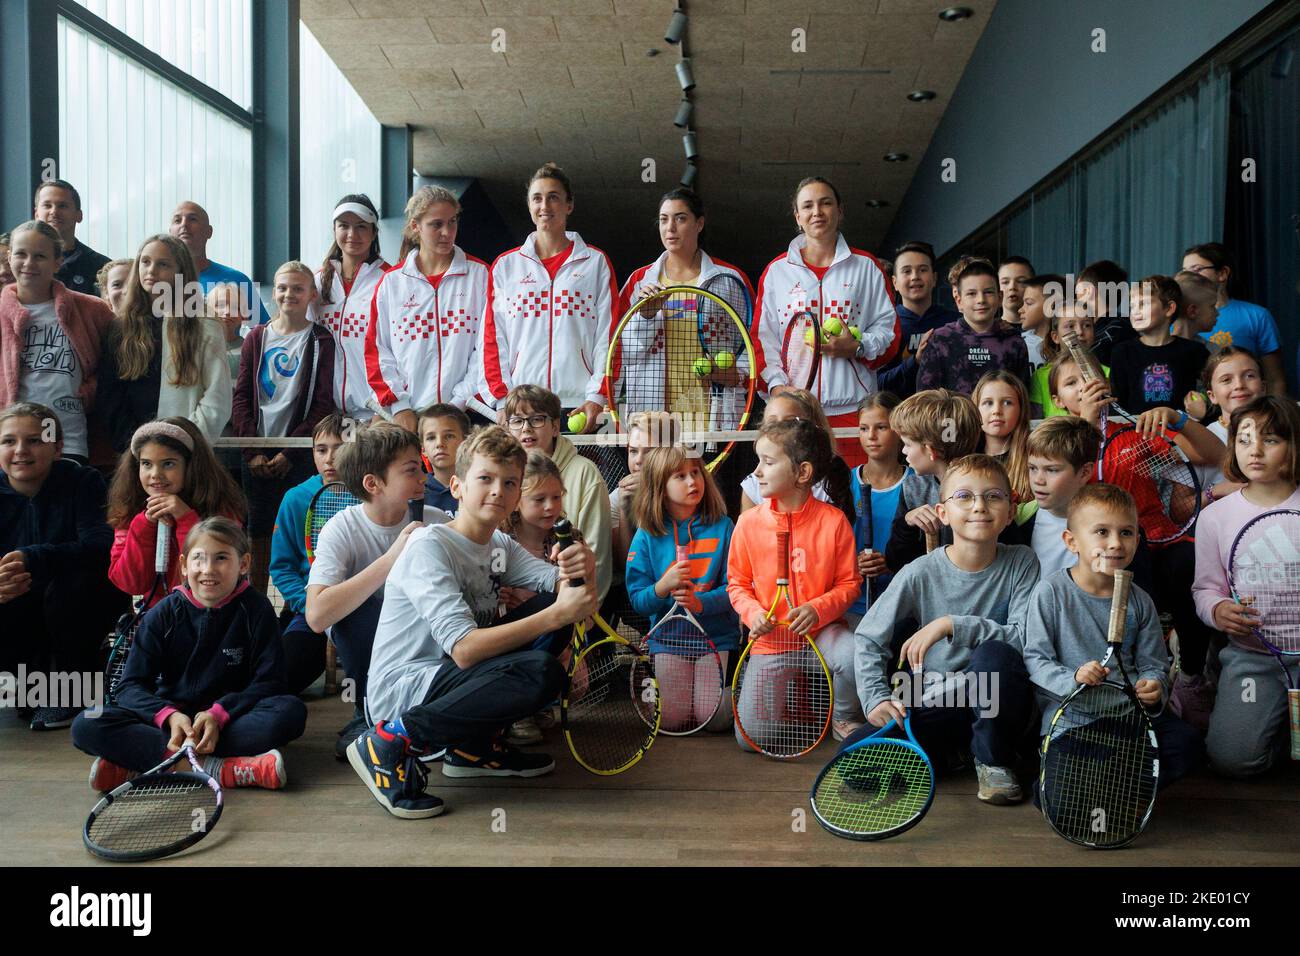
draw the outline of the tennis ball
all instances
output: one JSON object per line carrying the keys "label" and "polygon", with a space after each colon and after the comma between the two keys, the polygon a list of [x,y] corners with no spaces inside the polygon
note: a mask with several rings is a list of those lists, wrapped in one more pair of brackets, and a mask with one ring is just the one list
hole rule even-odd
{"label": "tennis ball", "polygon": [[814,330],[810,328],[805,332],[804,337],[805,344],[811,346],[814,342]]}
{"label": "tennis ball", "polygon": [[861,332],[859,328],[855,326],[849,326],[850,332],[854,339],[860,341],[862,336]]}
{"label": "tennis ball", "polygon": [[711,361],[706,357],[700,357],[693,362],[692,369],[697,376],[702,377],[709,375],[713,369]]}
{"label": "tennis ball", "polygon": [[735,359],[732,353],[728,352],[720,352],[714,356],[713,362],[718,369],[725,370],[730,368],[734,365]]}
{"label": "tennis ball", "polygon": [[838,318],[832,317],[825,322],[823,327],[826,334],[831,335],[839,335],[842,331],[844,327]]}
{"label": "tennis ball", "polygon": [[571,433],[580,433],[585,429],[588,420],[585,412],[577,411],[568,417],[567,424],[568,428]]}

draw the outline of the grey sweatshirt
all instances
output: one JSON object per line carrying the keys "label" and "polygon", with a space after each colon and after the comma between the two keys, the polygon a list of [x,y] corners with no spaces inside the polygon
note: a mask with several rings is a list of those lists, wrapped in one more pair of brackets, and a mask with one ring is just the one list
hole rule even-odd
{"label": "grey sweatshirt", "polygon": [[888,681],[890,646],[896,620],[911,617],[924,625],[947,614],[953,621],[953,635],[929,648],[924,661],[924,670],[956,674],[966,670],[973,649],[986,641],[1002,640],[1023,651],[1025,637],[1024,626],[1029,600],[1039,576],[1038,560],[1027,546],[998,544],[994,561],[981,572],[968,572],[955,567],[942,547],[905,565],[860,621],[856,631],[855,667],[857,690],[865,714],[892,695]]}
{"label": "grey sweatshirt", "polygon": [[[1039,732],[1045,735],[1062,700],[1076,689],[1075,672],[1088,661],[1100,661],[1105,654],[1111,599],[1090,595],[1074,581],[1069,569],[1060,569],[1042,580],[1033,591],[1028,612],[1024,659],[1043,713]],[[1150,595],[1135,585],[1131,589],[1125,624],[1125,641],[1119,653],[1126,672],[1134,684],[1145,677],[1159,681],[1162,687],[1161,709],[1167,696],[1168,655],[1163,640],[1158,613]],[[1112,679],[1120,680],[1115,665],[1111,664]]]}

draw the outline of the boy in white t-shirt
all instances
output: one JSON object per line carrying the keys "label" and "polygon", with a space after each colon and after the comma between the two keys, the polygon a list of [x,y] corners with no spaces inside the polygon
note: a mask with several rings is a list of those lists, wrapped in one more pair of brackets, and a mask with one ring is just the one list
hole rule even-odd
{"label": "boy in white t-shirt", "polygon": [[[451,777],[492,776],[538,776],[554,769],[549,755],[517,751],[501,742],[501,732],[513,722],[535,713],[561,693],[566,679],[563,667],[551,653],[529,647],[539,635],[564,628],[593,614],[597,606],[594,554],[581,542],[551,553],[557,565],[533,556],[499,529],[500,522],[517,507],[526,458],[520,443],[498,425],[477,430],[459,449],[451,488],[460,505],[450,524],[416,530],[391,570],[371,657],[372,693],[366,707],[375,726],[348,747],[348,760],[381,805],[396,817],[408,819],[431,817],[443,812],[442,800],[425,792],[425,775],[417,757],[445,749],[443,775]],[[496,624],[501,586],[556,592],[556,602],[536,613],[508,623]],[[567,582],[580,578],[586,583],[576,587]]]}
{"label": "boy in white t-shirt", "polygon": [[[335,755],[342,758],[346,747],[366,727],[363,711],[371,653],[386,581],[411,534],[420,524],[409,519],[408,501],[424,496],[424,475],[417,436],[394,423],[377,422],[357,429],[338,452],[336,466],[340,480],[363,502],[335,514],[321,530],[307,582],[306,622],[317,634],[329,629],[343,666],[354,686],[355,717],[342,731]],[[424,523],[443,523],[451,519],[437,508],[424,507]]]}

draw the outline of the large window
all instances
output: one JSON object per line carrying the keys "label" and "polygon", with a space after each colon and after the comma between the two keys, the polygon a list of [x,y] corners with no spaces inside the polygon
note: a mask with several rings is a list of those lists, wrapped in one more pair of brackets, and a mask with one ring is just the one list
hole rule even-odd
{"label": "large window", "polygon": [[251,68],[250,0],[74,0],[85,8],[194,78],[218,91],[244,108],[252,107]]}
{"label": "large window", "polygon": [[[314,267],[320,264],[329,248],[332,234],[332,212],[340,196],[363,192],[381,207],[381,126],[307,27],[300,24],[300,85],[301,257]],[[397,256],[398,249],[384,249],[385,257],[390,261]]]}
{"label": "large window", "polygon": [[72,182],[82,195],[85,218],[79,232],[89,246],[111,257],[131,257],[146,236],[167,230],[171,211],[180,200],[191,199],[207,209],[215,231],[208,248],[209,258],[251,273],[252,201],[251,130],[71,22],[60,18],[58,27],[59,83],[59,177]]}

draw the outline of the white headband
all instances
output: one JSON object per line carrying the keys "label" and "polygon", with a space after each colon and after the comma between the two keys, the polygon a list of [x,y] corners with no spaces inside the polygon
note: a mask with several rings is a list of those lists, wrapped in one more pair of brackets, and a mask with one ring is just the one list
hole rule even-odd
{"label": "white headband", "polygon": [[361,204],[353,202],[343,202],[336,207],[333,214],[333,219],[337,220],[343,213],[352,212],[367,223],[373,224],[377,222],[377,218],[374,212],[365,206]]}

